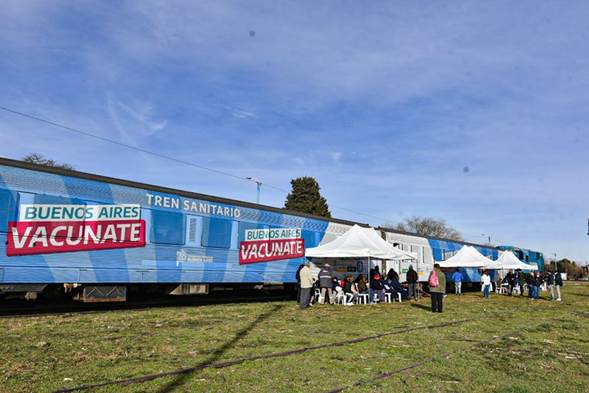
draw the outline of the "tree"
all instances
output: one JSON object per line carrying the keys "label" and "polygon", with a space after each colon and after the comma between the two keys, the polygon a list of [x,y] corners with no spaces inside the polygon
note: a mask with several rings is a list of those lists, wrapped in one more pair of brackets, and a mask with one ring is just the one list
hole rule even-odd
{"label": "tree", "polygon": [[385,224],[383,227],[404,232],[416,233],[421,236],[428,236],[441,238],[459,241],[463,241],[463,237],[459,231],[447,224],[445,220],[428,217],[420,217],[415,216],[405,219],[404,222],[391,225]]}
{"label": "tree", "polygon": [[46,158],[42,155],[38,153],[31,153],[22,158],[22,161],[35,164],[59,168],[69,170],[74,170],[74,167],[68,164],[64,163],[59,163],[51,159]]}
{"label": "tree", "polygon": [[285,208],[291,210],[315,215],[330,218],[331,216],[326,199],[321,196],[318,182],[312,177],[302,177],[291,180],[292,190],[287,196],[285,204]]}
{"label": "tree", "polygon": [[[568,257],[555,262],[557,266],[559,272],[567,274],[567,279],[578,279],[584,276],[583,267],[579,265],[574,261],[569,260]],[[545,266],[545,271],[547,268],[553,270],[553,266],[548,266],[550,267]],[[554,264],[554,260],[551,264],[552,265]]]}

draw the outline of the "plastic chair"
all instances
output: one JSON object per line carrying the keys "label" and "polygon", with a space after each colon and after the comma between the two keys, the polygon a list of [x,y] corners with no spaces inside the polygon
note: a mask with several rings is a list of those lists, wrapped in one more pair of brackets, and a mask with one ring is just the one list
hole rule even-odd
{"label": "plastic chair", "polygon": [[368,302],[369,295],[367,294],[363,293],[358,295],[356,299],[357,304],[367,304]]}

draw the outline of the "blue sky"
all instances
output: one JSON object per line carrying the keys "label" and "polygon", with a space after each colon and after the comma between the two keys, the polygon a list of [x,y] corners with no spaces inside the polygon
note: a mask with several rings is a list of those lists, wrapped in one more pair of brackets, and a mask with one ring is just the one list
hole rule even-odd
{"label": "blue sky", "polygon": [[[581,1],[406,2],[206,1],[86,1],[80,2],[7,0],[0,9],[0,104],[127,143],[245,177],[252,176],[281,189],[290,189],[290,178],[307,175],[317,177],[335,216],[378,225],[413,215],[442,217],[461,231],[467,240],[482,242],[489,233],[494,243],[513,244],[589,261],[587,222],[589,215],[589,3]],[[0,111],[1,156],[17,158],[34,151],[87,171],[254,202],[256,184],[217,175],[84,137]],[[280,190],[262,185],[262,203],[282,207],[286,194]]]}

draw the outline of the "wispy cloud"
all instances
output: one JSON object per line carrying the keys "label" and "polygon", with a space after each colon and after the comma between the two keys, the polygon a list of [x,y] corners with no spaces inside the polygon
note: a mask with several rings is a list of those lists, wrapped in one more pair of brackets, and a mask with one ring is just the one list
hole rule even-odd
{"label": "wispy cloud", "polygon": [[[115,6],[101,1],[72,4],[8,0],[0,10],[3,38],[0,44],[0,102],[109,137],[247,176],[253,176],[288,189],[290,177],[316,175],[330,202],[391,221],[415,214],[445,217],[469,233],[495,232],[496,238],[540,249],[562,249],[559,253],[589,259],[585,226],[589,189],[586,181],[589,113],[588,4],[572,1],[565,7],[555,2],[509,1],[412,4],[344,2],[338,6],[295,1],[277,6],[267,2],[162,1],[123,2]],[[1,114],[0,129],[4,138],[0,154],[14,157],[35,150],[87,170],[244,199],[256,196],[247,185],[77,137]],[[263,190],[265,203],[281,205],[285,195],[270,188]],[[333,208],[337,215],[378,224],[382,222]],[[109,150],[109,160],[87,160]]]}

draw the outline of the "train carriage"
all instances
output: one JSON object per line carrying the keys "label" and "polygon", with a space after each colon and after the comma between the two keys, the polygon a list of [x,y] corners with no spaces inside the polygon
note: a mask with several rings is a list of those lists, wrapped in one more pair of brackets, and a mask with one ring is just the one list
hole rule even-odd
{"label": "train carriage", "polygon": [[[35,294],[49,287],[81,288],[82,300],[110,300],[124,300],[127,286],[146,288],[158,286],[179,294],[206,291],[209,284],[234,285],[273,283],[290,284],[295,282],[297,269],[304,260],[304,249],[328,242],[344,233],[355,223],[347,220],[328,219],[282,209],[134,182],[0,158],[0,293],[22,293]],[[383,230],[383,237],[394,245],[417,254],[419,258],[414,263],[422,280],[426,280],[435,260],[444,260],[461,247],[462,243]],[[499,250],[495,248],[477,245],[482,253],[495,259]],[[394,267],[404,273],[407,267],[385,261],[381,266],[385,268]],[[478,272],[469,272],[469,280],[478,281]],[[361,274],[362,264],[358,263],[358,268],[344,271]]]}

